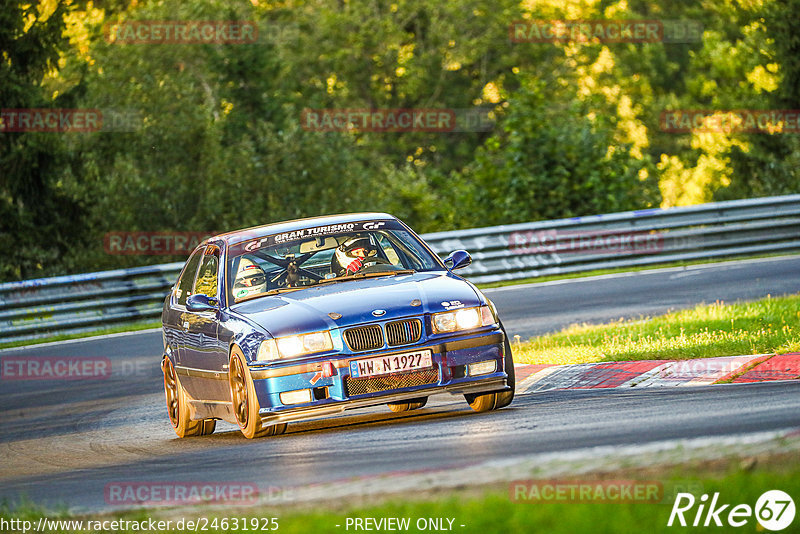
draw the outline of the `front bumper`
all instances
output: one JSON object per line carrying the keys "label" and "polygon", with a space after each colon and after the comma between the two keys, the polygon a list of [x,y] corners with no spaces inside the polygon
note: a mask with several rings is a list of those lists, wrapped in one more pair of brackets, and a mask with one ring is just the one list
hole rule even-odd
{"label": "front bumper", "polygon": [[[507,375],[504,368],[504,334],[498,328],[486,332],[396,348],[390,351],[337,355],[335,359],[325,358],[305,363],[277,367],[251,366],[250,371],[259,401],[261,420],[267,424],[300,420],[340,413],[346,410],[412,399],[442,393],[465,394],[507,390]],[[407,385],[409,381],[397,380],[398,387],[388,387],[382,391],[353,393],[350,380],[359,380],[350,376],[349,364],[351,360],[411,352],[427,349],[432,352],[433,369],[437,376],[427,383]],[[312,401],[299,404],[282,404],[281,393],[308,389]],[[471,364],[491,360],[497,362],[493,372],[471,377],[468,370]],[[323,371],[326,365],[334,367],[333,376],[324,376]],[[389,384],[393,377],[399,378],[406,373],[385,376]]]}
{"label": "front bumper", "polygon": [[347,410],[394,402],[398,402],[441,393],[460,394],[477,393],[507,389],[506,378],[481,379],[479,383],[426,387],[403,393],[380,394],[370,398],[354,399],[315,406],[292,408],[275,412],[263,408],[260,413],[262,422],[266,424],[295,421],[332,415],[343,412]]}

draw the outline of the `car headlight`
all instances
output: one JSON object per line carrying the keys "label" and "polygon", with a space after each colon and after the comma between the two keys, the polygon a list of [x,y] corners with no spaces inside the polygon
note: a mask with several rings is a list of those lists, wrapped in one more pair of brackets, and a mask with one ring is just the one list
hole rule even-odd
{"label": "car headlight", "polygon": [[434,333],[443,333],[474,329],[483,326],[488,326],[496,323],[496,320],[489,306],[483,306],[472,308],[466,308],[453,311],[437,313],[432,316],[432,324]]}
{"label": "car headlight", "polygon": [[262,341],[258,351],[257,358],[258,361],[269,361],[284,358],[291,358],[303,355],[333,350],[333,344],[329,331],[321,331],[307,334],[289,336]]}
{"label": "car headlight", "polygon": [[269,339],[262,341],[259,347],[257,355],[257,361],[270,361],[278,359],[279,357],[276,344],[274,339]]}

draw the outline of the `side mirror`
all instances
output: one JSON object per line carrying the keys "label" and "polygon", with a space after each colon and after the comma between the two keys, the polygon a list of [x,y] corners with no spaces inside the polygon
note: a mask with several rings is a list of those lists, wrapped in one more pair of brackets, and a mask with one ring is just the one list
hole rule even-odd
{"label": "side mirror", "polygon": [[472,263],[472,259],[470,255],[467,251],[463,250],[458,250],[451,253],[444,261],[445,264],[451,271],[463,268],[468,266]]}
{"label": "side mirror", "polygon": [[203,294],[195,294],[188,297],[186,305],[186,309],[191,312],[200,312],[213,311],[217,310],[219,303],[216,298],[213,298]]}

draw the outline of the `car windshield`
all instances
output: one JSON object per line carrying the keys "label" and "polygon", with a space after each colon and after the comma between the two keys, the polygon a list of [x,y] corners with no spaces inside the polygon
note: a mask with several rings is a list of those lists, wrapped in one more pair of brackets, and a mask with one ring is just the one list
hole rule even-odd
{"label": "car windshield", "polygon": [[229,295],[236,302],[260,296],[295,290],[310,286],[377,276],[387,276],[420,271],[441,270],[442,265],[417,238],[397,221],[367,221],[333,226],[308,228],[259,238],[230,248],[227,267]]}

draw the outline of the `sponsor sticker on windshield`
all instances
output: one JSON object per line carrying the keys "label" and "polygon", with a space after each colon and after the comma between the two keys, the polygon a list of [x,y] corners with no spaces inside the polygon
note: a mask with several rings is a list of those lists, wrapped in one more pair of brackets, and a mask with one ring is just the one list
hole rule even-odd
{"label": "sponsor sticker on windshield", "polygon": [[317,226],[268,235],[230,246],[232,253],[252,252],[261,248],[275,245],[284,244],[305,239],[310,239],[353,232],[371,231],[393,229],[404,229],[398,221],[388,220],[377,221],[372,220]]}

